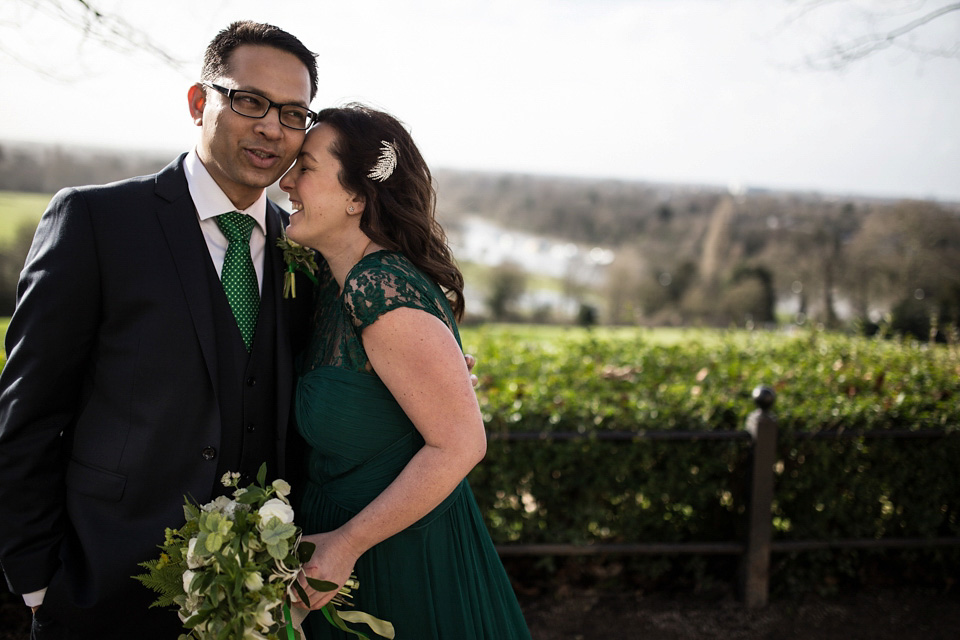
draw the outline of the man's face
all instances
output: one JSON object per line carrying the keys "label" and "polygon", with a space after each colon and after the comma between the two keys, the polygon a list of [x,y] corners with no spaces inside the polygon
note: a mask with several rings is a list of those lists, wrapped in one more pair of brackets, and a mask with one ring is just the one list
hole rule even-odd
{"label": "man's face", "polygon": [[[292,164],[304,140],[305,132],[280,125],[278,109],[271,107],[266,116],[257,120],[233,112],[228,97],[208,87],[205,91],[193,89],[190,95],[192,108],[202,130],[197,152],[207,170],[238,209],[249,207],[259,196],[262,190],[276,181]],[[311,85],[307,67],[294,54],[271,47],[259,45],[242,45],[233,51],[228,60],[228,73],[211,81],[228,89],[240,89],[260,94],[275,103],[309,106]]]}

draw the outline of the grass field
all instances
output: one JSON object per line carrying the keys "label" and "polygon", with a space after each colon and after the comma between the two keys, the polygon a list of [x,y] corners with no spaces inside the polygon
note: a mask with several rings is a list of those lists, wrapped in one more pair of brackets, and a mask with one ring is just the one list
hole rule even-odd
{"label": "grass field", "polygon": [[36,225],[43,213],[52,196],[48,194],[44,194],[4,191],[0,191],[0,244],[14,237],[20,227],[25,224]]}

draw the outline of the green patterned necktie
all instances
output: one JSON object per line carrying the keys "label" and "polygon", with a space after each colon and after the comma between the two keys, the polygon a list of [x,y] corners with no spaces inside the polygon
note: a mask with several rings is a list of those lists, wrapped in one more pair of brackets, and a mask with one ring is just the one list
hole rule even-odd
{"label": "green patterned necktie", "polygon": [[257,320],[260,299],[258,281],[250,253],[249,242],[252,230],[256,222],[252,217],[238,212],[230,212],[216,217],[217,224],[229,242],[226,251],[221,276],[222,284],[248,352],[250,351]]}

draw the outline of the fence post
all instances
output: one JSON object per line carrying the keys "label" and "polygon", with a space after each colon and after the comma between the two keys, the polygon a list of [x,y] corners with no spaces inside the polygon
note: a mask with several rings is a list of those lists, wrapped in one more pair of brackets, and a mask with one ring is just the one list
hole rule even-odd
{"label": "fence post", "polygon": [[765,606],[768,602],[772,520],[772,507],[774,474],[773,469],[776,459],[777,433],[777,421],[771,410],[777,397],[774,390],[767,386],[757,386],[752,393],[757,408],[748,415],[746,427],[752,438],[753,446],[749,501],[748,506],[748,527],[745,552],[742,565],[742,597],[746,608],[757,608]]}

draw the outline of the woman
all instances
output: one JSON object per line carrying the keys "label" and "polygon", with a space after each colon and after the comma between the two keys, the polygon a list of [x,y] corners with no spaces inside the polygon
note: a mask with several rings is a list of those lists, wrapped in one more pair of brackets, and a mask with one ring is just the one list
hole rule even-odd
{"label": "woman", "polygon": [[[309,576],[343,585],[353,571],[361,582],[354,599],[358,609],[394,623],[397,640],[530,638],[522,614],[465,477],[485,454],[486,440],[482,419],[459,342],[455,321],[463,312],[463,281],[434,215],[435,197],[430,172],[407,131],[392,116],[358,105],[322,110],[293,168],[280,182],[294,209],[287,232],[290,239],[316,250],[323,256],[311,342],[302,360],[295,408],[300,430],[310,446],[307,484],[298,518],[317,550],[304,569]],[[308,638],[347,637],[314,615]],[[307,587],[313,609],[326,604],[334,592],[318,593]]]}

